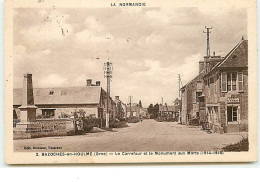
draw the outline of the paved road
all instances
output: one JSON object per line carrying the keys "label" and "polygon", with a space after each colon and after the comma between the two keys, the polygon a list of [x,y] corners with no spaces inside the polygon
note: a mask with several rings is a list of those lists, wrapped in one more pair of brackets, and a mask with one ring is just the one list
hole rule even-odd
{"label": "paved road", "polygon": [[[47,146],[56,147],[62,147],[62,149],[48,150],[49,151],[64,151],[68,152],[77,151],[83,152],[90,151],[132,151],[190,151],[213,150],[220,149],[226,145],[240,141],[243,137],[239,134],[208,134],[197,127],[190,127],[170,122],[157,122],[151,119],[136,123],[132,123],[126,128],[114,129],[114,131],[109,131],[97,133],[89,133],[85,135],[76,136],[54,137],[50,137],[33,139],[15,140],[14,143],[14,151],[48,151],[44,149],[32,149],[34,147],[49,147]],[[24,149],[24,146],[32,148],[29,150]]]}

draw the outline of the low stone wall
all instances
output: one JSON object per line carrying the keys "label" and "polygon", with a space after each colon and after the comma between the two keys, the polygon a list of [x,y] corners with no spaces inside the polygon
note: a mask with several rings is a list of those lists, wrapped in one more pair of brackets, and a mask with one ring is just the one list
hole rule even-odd
{"label": "low stone wall", "polygon": [[75,132],[75,123],[73,119],[69,119],[65,118],[66,119],[42,119],[30,122],[27,125],[26,131],[19,131],[14,128],[14,139],[19,139],[36,138],[54,136],[60,136],[73,135]]}

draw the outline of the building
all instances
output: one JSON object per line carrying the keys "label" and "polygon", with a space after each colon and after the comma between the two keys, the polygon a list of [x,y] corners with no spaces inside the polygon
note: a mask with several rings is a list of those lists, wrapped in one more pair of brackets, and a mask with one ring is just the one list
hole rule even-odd
{"label": "building", "polygon": [[181,122],[181,111],[182,107],[181,100],[182,99],[176,98],[174,102],[174,109],[175,113],[174,111],[174,118],[177,120],[175,121]]}
{"label": "building", "polygon": [[120,120],[124,119],[125,117],[126,119],[126,104],[123,103],[119,98],[119,96],[115,96],[116,110],[116,118]]}
{"label": "building", "polygon": [[203,71],[200,70],[200,72],[196,77],[181,88],[181,123],[186,125],[190,124],[191,120],[197,119],[198,121],[200,117],[200,109],[203,109],[199,107],[199,102],[198,98],[202,95],[203,83]]}
{"label": "building", "polygon": [[139,119],[140,113],[140,109],[139,104],[133,103],[132,103],[130,107],[130,104],[127,104],[127,109],[126,107],[127,113],[127,118],[132,117],[138,117]]}
{"label": "building", "polygon": [[[34,88],[32,87],[28,89],[33,91],[34,104],[36,107],[36,119],[47,118],[67,118],[74,115],[74,113],[81,110],[85,112],[85,116],[100,118],[104,120],[107,101],[107,94],[101,86],[99,81],[96,82],[96,84],[92,84],[92,80],[88,78],[86,87],[79,87],[57,88]],[[24,90],[22,89],[13,89],[13,113],[14,119],[20,119],[22,115],[22,111],[21,107],[23,98],[22,97]],[[109,107],[110,117],[115,119],[116,115],[116,103],[110,97]],[[31,77],[31,74],[25,74],[24,77]],[[25,86],[31,83],[24,83]],[[29,82],[28,78],[26,82]]]}
{"label": "building", "polygon": [[204,83],[204,76],[205,72],[207,72],[223,60],[224,59],[220,56],[216,56],[214,52],[212,56],[206,56],[204,57],[204,61],[200,61],[199,64],[199,73],[194,79],[189,82],[183,87],[181,89],[182,108],[181,111],[182,123],[185,124],[200,124],[205,121],[206,117],[205,100],[204,95],[203,97]]}
{"label": "building", "polygon": [[143,118],[149,118],[149,117],[148,113],[147,108],[140,107],[140,111],[139,114],[140,112],[140,117]]}
{"label": "building", "polygon": [[206,64],[205,74],[203,78],[205,83],[204,92],[206,103],[206,112],[207,120],[210,124],[211,128],[216,132],[236,132],[240,131],[242,127],[247,127],[248,123],[248,41],[243,39],[224,57],[224,59],[213,66],[209,64]]}
{"label": "building", "polygon": [[131,103],[131,105],[130,107],[130,103],[126,105],[126,116],[128,119],[131,115],[131,117],[142,118],[148,118],[148,113],[147,108],[142,107],[141,99],[138,104],[136,103]]}
{"label": "building", "polygon": [[196,77],[181,88],[181,120],[182,124],[200,124],[204,122],[209,122],[209,125],[214,132],[231,132],[246,131],[248,127],[248,41],[243,39],[224,57],[218,56],[205,56],[203,61],[199,61],[199,73]]}
{"label": "building", "polygon": [[175,118],[175,106],[168,106],[165,102],[165,105],[160,104],[159,107],[159,114],[158,118],[161,120],[169,121],[173,121]]}

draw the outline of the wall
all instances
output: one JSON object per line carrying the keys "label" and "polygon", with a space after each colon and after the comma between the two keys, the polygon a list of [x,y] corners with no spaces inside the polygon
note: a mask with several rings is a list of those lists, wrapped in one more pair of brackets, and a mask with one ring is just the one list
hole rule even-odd
{"label": "wall", "polygon": [[195,103],[194,100],[194,96],[196,96],[197,88],[197,81],[199,81],[203,82],[203,74],[201,73],[185,86],[185,91],[182,92],[182,124],[188,124],[189,121],[188,120],[187,116],[189,116],[189,120],[196,117],[196,112],[199,112],[199,106],[197,100]]}
{"label": "wall", "polygon": [[[238,125],[246,125],[242,127],[244,128],[247,127],[248,119],[248,74],[247,69],[243,68],[228,68],[212,73],[207,77],[212,76],[218,79],[215,79],[213,83],[210,84],[210,87],[206,86],[205,87],[206,105],[206,109],[208,112],[208,108],[213,106],[218,107],[219,111],[218,115],[219,119],[219,123],[220,127],[228,126],[227,127],[224,132],[238,132],[240,126]],[[243,72],[243,77],[244,91],[242,92],[238,92],[238,82],[237,85],[237,89],[234,91],[222,92],[221,87],[221,72]],[[238,108],[238,122],[227,122],[227,107],[229,106],[237,106]],[[229,103],[228,100],[230,98],[239,98],[239,102],[235,102]],[[214,83],[215,82],[217,87],[216,92],[214,88]],[[219,124],[212,121],[213,125],[213,126]]]}
{"label": "wall", "polygon": [[182,124],[186,124],[187,122],[187,117],[186,119],[187,111],[187,91],[185,87],[183,91],[182,89],[181,101],[182,100],[181,115],[181,120]]}
{"label": "wall", "polygon": [[[92,104],[94,105],[37,105],[38,108],[36,110],[36,118],[38,115],[38,119],[42,114],[42,109],[47,108],[51,108],[55,109],[55,118],[62,118],[62,114],[66,114],[71,116],[76,111],[83,110],[86,112],[86,116],[90,116],[91,115],[95,117],[98,117],[98,105],[96,104]],[[18,117],[18,120],[20,117],[20,108],[19,110],[17,106],[14,106],[15,111]]]}
{"label": "wall", "polygon": [[55,136],[60,136],[73,135],[75,131],[75,124],[74,120],[70,119],[41,119],[39,120],[38,120],[31,122],[27,126],[27,130],[26,132],[16,131],[16,128],[14,128],[14,139],[34,138],[44,137]]}

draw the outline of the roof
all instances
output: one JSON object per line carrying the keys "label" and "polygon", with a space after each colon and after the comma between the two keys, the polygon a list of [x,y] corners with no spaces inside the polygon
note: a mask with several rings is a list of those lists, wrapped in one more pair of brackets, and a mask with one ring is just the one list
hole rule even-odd
{"label": "roof", "polygon": [[248,65],[248,41],[246,40],[241,40],[237,46],[231,51],[230,52],[224,59],[222,63],[220,63],[218,67],[247,67]]}
{"label": "roof", "polygon": [[[131,106],[131,112],[137,112],[139,108],[138,105],[139,104],[134,104],[132,105]],[[127,108],[127,112],[130,112],[130,107],[128,104]]]}
{"label": "roof", "polygon": [[183,90],[184,88],[195,80],[196,80],[200,77],[198,76],[202,76],[204,72],[204,70],[202,70],[198,75],[186,84],[179,90]]}
{"label": "roof", "polygon": [[217,68],[235,68],[244,67],[248,67],[248,40],[246,40],[242,39],[228,54],[224,57],[223,61],[214,66],[210,72],[209,73]]}
{"label": "roof", "polygon": [[170,106],[166,105],[168,106],[163,105],[159,105],[159,111],[164,111],[175,112],[175,106]]}
{"label": "roof", "polygon": [[[34,97],[34,101],[35,105],[46,105],[50,104],[54,105],[67,104],[99,104],[100,100],[101,88],[101,86],[91,86],[87,87],[80,87],[58,88],[34,88],[33,91]],[[21,105],[22,99],[22,88],[18,89],[14,89],[13,92],[13,105]],[[51,96],[50,92],[54,92]]]}

